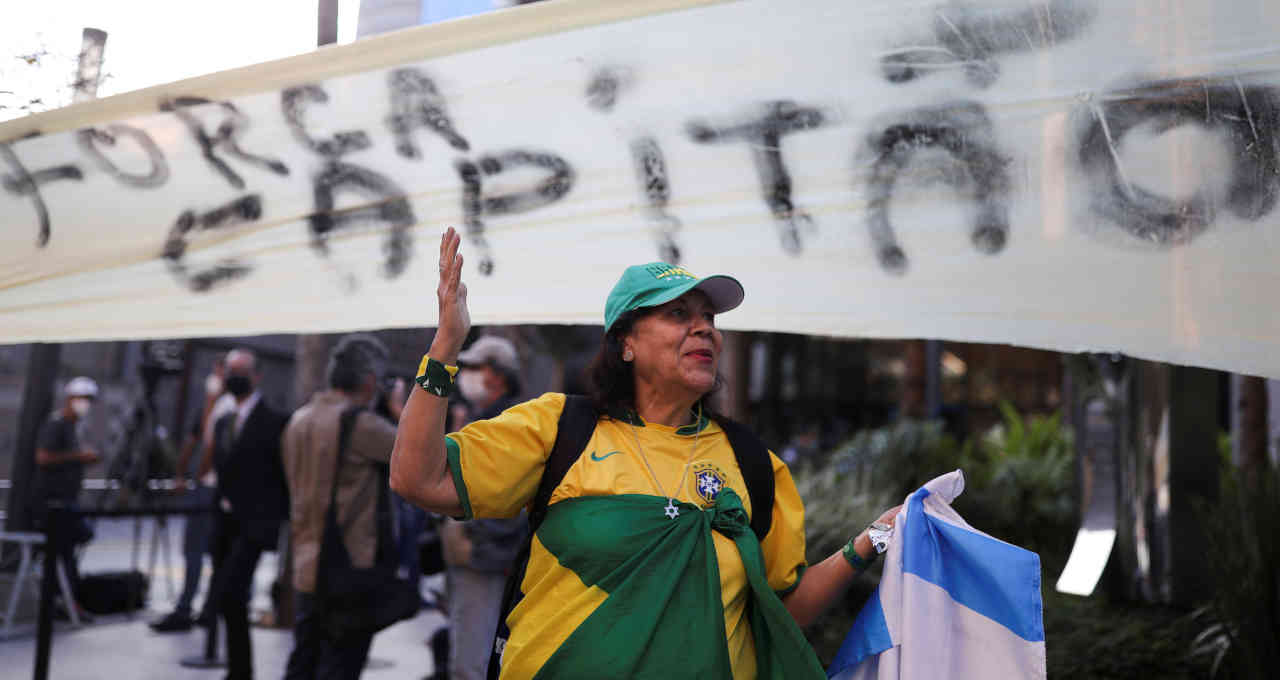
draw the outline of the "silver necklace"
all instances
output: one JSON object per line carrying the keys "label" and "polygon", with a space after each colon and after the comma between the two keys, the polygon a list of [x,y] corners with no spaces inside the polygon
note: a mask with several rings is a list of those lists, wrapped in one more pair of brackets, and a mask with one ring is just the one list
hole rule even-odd
{"label": "silver necklace", "polygon": [[633,422],[631,428],[636,447],[660,495],[668,498],[668,503],[664,508],[664,513],[668,519],[675,519],[680,515],[679,510],[676,506],[676,498],[682,491],[686,481],[688,472],[697,449],[698,440],[700,436],[702,421],[701,403],[699,409],[695,423],[695,434],[690,452],[677,488],[674,495],[668,495],[663,487],[649,461],[638,436],[637,428]]}

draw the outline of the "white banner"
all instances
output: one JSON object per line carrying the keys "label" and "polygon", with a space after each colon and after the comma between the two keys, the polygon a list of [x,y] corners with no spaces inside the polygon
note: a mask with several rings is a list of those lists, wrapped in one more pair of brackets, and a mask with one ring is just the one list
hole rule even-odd
{"label": "white banner", "polygon": [[1276,311],[1280,175],[1280,5],[1252,0],[1097,0],[905,2],[901,0],[748,0],[720,3],[559,0],[428,27],[26,118],[0,129],[0,343],[434,326],[437,238],[446,225],[461,226],[475,323],[601,323],[605,295],[626,265],[666,258],[699,273],[731,273],[744,282],[747,302],[718,321],[723,327],[868,337],[922,337],[1017,344],[1068,351],[1117,351],[1146,358],[1280,377],[1280,315]]}

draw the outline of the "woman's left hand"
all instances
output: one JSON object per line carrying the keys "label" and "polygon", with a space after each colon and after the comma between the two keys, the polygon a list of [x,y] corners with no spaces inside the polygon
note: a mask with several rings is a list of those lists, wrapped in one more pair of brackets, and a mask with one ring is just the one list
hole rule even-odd
{"label": "woman's left hand", "polygon": [[902,505],[898,505],[884,512],[875,522],[888,524],[891,526],[895,526],[896,517],[903,507]]}
{"label": "woman's left hand", "polygon": [[[875,549],[870,538],[870,525],[861,531],[854,539],[854,549],[863,558],[869,560],[874,559],[876,555]],[[902,508],[901,504],[883,512],[875,521],[875,523],[887,524],[891,527],[896,528],[896,517]]]}
{"label": "woman's left hand", "polygon": [[[841,598],[848,585],[858,573],[859,568],[855,568],[840,550],[806,571],[798,586],[783,598],[783,603],[796,621],[802,627],[809,625],[833,602]],[[853,540],[853,549],[864,562],[871,562],[877,554],[868,534],[868,530],[864,528]],[[876,521],[894,526],[897,514],[903,509],[900,505],[883,512]]]}

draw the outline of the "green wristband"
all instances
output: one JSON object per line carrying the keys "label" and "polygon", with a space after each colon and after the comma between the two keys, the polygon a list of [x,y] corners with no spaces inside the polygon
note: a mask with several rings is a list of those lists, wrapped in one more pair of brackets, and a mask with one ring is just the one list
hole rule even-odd
{"label": "green wristband", "polygon": [[870,560],[863,558],[854,548],[855,539],[850,539],[846,544],[842,550],[842,554],[846,561],[852,566],[855,571],[866,571],[879,555],[875,552]]}
{"label": "green wristband", "polygon": [[420,372],[415,381],[422,389],[431,394],[446,399],[452,391],[454,385],[453,376],[457,369],[450,371],[450,367],[439,361],[425,356],[420,366]]}

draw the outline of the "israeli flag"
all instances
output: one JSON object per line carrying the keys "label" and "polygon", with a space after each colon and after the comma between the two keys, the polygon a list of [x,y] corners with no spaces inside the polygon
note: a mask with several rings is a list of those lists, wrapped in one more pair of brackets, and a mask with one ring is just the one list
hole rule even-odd
{"label": "israeli flag", "polygon": [[965,522],[949,505],[964,489],[963,474],[958,470],[934,479],[909,496],[896,522],[878,590],[860,612],[827,674],[837,680],[944,680],[948,678],[1046,678],[1046,658],[1038,555],[983,534]]}

